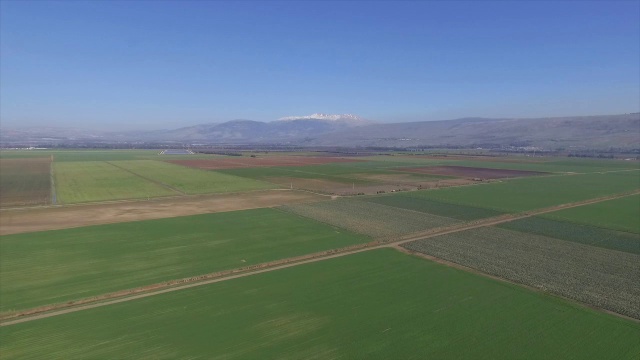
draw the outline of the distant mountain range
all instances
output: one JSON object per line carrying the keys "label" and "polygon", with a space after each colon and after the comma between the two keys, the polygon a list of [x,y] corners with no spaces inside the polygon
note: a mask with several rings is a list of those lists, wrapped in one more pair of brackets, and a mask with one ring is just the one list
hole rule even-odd
{"label": "distant mountain range", "polygon": [[488,148],[511,147],[534,147],[551,150],[560,149],[603,149],[607,148],[640,149],[640,113],[614,115],[519,119],[469,118],[450,120],[401,123],[375,123],[351,114],[334,115],[318,113],[306,116],[291,116],[268,122],[237,120],[221,123],[203,124],[170,130],[124,132],[99,132],[76,129],[44,128],[16,129],[0,129],[0,142],[4,145],[32,142],[40,144],[74,142],[174,142],[185,144],[283,144],[317,146],[367,147],[479,147]]}

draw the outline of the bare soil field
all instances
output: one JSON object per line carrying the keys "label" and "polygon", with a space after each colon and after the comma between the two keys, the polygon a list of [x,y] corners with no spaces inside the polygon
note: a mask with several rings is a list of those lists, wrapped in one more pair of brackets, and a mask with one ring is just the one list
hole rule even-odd
{"label": "bare soil field", "polygon": [[246,193],[164,199],[145,201],[106,203],[58,207],[6,210],[0,214],[0,235],[4,235],[40,231],[53,230],[93,225],[163,218],[258,208],[318,201],[325,198],[307,192],[280,190],[267,190]]}
{"label": "bare soil field", "polygon": [[242,157],[196,160],[168,160],[168,162],[179,165],[209,170],[243,168],[260,167],[293,166],[318,165],[332,163],[357,162],[362,160],[351,159],[336,157],[315,157],[293,156],[280,156],[276,157]]}
{"label": "bare soil field", "polygon": [[460,177],[470,178],[493,179],[519,177],[541,175],[549,173],[542,172],[518,170],[481,168],[475,167],[451,166],[432,166],[428,167],[422,167],[402,168],[396,169],[400,171],[423,174],[440,175]]}

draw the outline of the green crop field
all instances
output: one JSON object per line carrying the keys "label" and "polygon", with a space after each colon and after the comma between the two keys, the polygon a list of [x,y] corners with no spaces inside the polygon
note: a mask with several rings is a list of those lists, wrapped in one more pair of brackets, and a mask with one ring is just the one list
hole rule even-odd
{"label": "green crop field", "polygon": [[640,266],[640,255],[601,248],[553,238],[493,227],[469,230],[411,242],[402,246],[408,249],[420,252],[476,269],[486,273],[535,287],[589,304],[635,318],[640,320],[640,309],[638,300],[640,299]]}
{"label": "green crop field", "polygon": [[484,208],[480,208],[468,206],[464,206],[424,199],[418,197],[408,196],[404,193],[399,194],[388,195],[365,198],[363,200],[369,202],[432,214],[466,221],[502,215],[502,212]]}
{"label": "green crop field", "polygon": [[95,226],[71,229],[2,236],[0,240],[0,287],[2,291],[1,311],[21,309],[65,301],[171,280],[311,253],[370,241],[368,238],[274,209],[250,210]]}
{"label": "green crop field", "polygon": [[112,165],[106,162],[96,161],[84,162],[80,161],[72,162],[54,162],[54,171],[56,187],[57,202],[62,204],[97,201],[143,198],[173,195],[179,195],[175,191],[144,179]]}
{"label": "green crop field", "polygon": [[177,159],[202,159],[218,157],[217,155],[194,154],[190,155],[160,155],[161,150],[81,150],[77,149],[61,150],[53,150],[45,149],[43,150],[4,150],[0,151],[0,158],[10,159],[15,158],[48,157],[53,156],[55,162],[80,161],[107,161],[130,160],[154,160]]}
{"label": "green crop field", "polygon": [[570,221],[583,224],[631,232],[640,234],[640,195],[635,195],[575,208],[567,209],[545,215],[545,217]]}
{"label": "green crop field", "polygon": [[159,161],[145,160],[138,160],[134,161],[119,161],[109,162],[113,165],[127,170],[152,181],[158,182],[188,194],[231,192],[264,189],[273,188],[273,185],[263,182],[213,171],[208,171],[190,168]]}
{"label": "green crop field", "polygon": [[0,328],[0,352],[4,357],[37,359],[104,358],[132,359],[149,358],[282,359],[316,358],[321,359],[553,359],[637,359],[640,354],[640,324],[582,307],[563,300],[403,254],[391,249],[382,249],[179,291]]}
{"label": "green crop field", "polygon": [[432,190],[413,192],[406,195],[422,198],[456,204],[487,208],[499,211],[516,212],[529,210],[584,200],[636,190],[640,189],[640,172],[599,173],[578,175],[563,175],[543,177],[522,178],[470,186]]}
{"label": "green crop field", "polygon": [[51,191],[50,174],[51,158],[17,158],[15,159],[0,159],[0,207],[20,206],[31,205],[45,205],[51,203]]}
{"label": "green crop field", "polygon": [[545,217],[531,217],[505,223],[497,226],[502,228],[551,237],[555,238],[609,249],[622,251],[636,254],[640,254],[640,235],[574,223],[570,222],[553,220]]}
{"label": "green crop field", "polygon": [[434,228],[456,224],[461,221],[455,219],[407,210],[379,204],[349,199],[347,200],[338,200],[326,201],[309,204],[303,204],[283,206],[281,208],[294,213],[363,234],[379,239],[387,239],[409,234]]}

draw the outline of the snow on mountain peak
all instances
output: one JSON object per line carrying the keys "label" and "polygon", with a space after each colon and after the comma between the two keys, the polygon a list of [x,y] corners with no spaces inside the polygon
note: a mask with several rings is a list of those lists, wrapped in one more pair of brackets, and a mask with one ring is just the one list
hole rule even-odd
{"label": "snow on mountain peak", "polygon": [[304,116],[294,116],[284,117],[277,120],[283,121],[302,120],[315,120],[338,121],[366,121],[360,117],[356,115],[350,114],[333,114],[313,113],[315,114]]}

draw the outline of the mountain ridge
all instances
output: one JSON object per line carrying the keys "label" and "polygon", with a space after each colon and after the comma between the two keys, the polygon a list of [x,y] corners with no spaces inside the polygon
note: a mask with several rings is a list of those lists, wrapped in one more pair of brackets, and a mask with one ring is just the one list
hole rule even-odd
{"label": "mountain ridge", "polygon": [[[265,122],[243,119],[238,119],[220,123],[199,124],[171,130],[102,132],[76,129],[72,132],[68,129],[57,131],[53,128],[3,129],[0,133],[0,141],[3,145],[28,141],[34,143],[86,141],[160,143],[164,142],[210,144],[281,144],[303,146],[384,147],[536,147],[548,149],[611,148],[640,149],[640,112],[627,114],[536,118],[492,118],[470,117],[448,120],[407,122],[403,123],[358,123],[339,121],[344,115],[313,114],[301,117],[288,117],[284,120]],[[357,120],[363,120],[356,115],[350,115]],[[320,120],[313,117],[325,116]]]}

